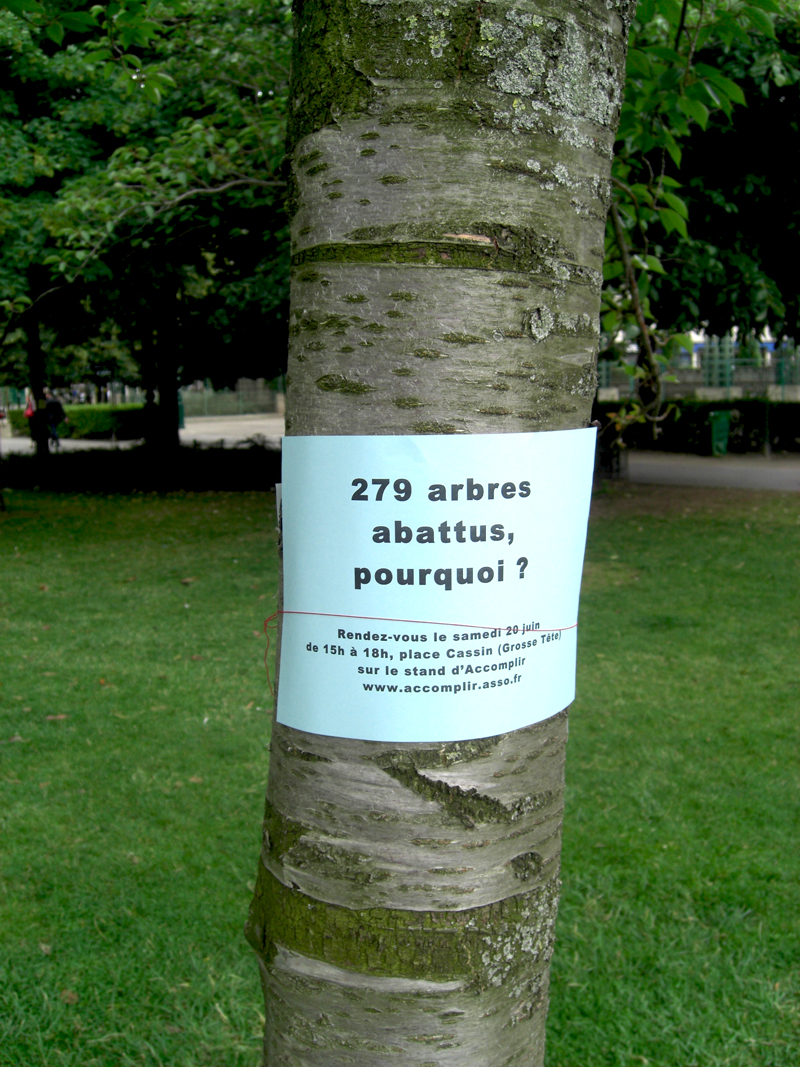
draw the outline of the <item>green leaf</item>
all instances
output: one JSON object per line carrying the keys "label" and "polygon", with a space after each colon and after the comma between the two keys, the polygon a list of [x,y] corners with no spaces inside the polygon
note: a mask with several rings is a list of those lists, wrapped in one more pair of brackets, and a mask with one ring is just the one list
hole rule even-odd
{"label": "green leaf", "polygon": [[677,0],[658,0],[657,8],[658,14],[664,17],[672,26],[677,27],[680,22],[682,11],[682,4]]}
{"label": "green leaf", "polygon": [[720,100],[718,92],[710,86],[707,81],[701,79],[687,86],[686,95],[693,100],[704,104],[707,108],[720,106]]}
{"label": "green leaf", "polygon": [[739,85],[731,79],[721,74],[714,68],[702,63],[698,63],[695,67],[696,72],[701,75],[729,97],[733,102],[741,104],[745,104],[745,97],[743,92]]}
{"label": "green leaf", "polygon": [[45,11],[43,7],[34,0],[5,0],[3,5],[13,14],[19,16],[26,12],[34,13],[40,15],[44,15]]}
{"label": "green leaf", "polygon": [[689,98],[688,96],[681,96],[678,101],[678,107],[688,116],[692,118],[700,125],[701,129],[705,130],[708,122],[709,114],[708,108],[698,100]]}
{"label": "green leaf", "polygon": [[627,67],[628,73],[640,74],[643,77],[649,77],[652,69],[652,64],[648,55],[640,49],[633,48],[628,52],[627,63]]}
{"label": "green leaf", "polygon": [[682,156],[682,152],[673,135],[667,129],[665,132],[665,145],[666,149],[676,166],[680,166]]}
{"label": "green leaf", "polygon": [[655,45],[648,47],[647,52],[666,62],[670,66],[675,65],[681,68],[685,65],[685,61],[678,52],[671,48]]}
{"label": "green leaf", "polygon": [[60,22],[54,21],[47,26],[45,30],[46,35],[57,44],[61,44],[63,40],[65,32],[63,27]]}
{"label": "green leaf", "polygon": [[763,11],[753,7],[747,7],[744,12],[751,23],[755,28],[771,38],[775,38],[775,31],[772,19]]}
{"label": "green leaf", "polygon": [[652,193],[649,187],[641,183],[636,183],[630,187],[633,194],[637,201],[645,203],[652,206],[653,202]]}
{"label": "green leaf", "polygon": [[156,104],[160,103],[162,96],[160,88],[150,79],[149,79],[143,83],[142,87],[146,97],[153,103]]}
{"label": "green leaf", "polygon": [[669,206],[673,210],[683,218],[688,218],[688,209],[684,201],[674,194],[666,191],[662,191],[662,197]]}
{"label": "green leaf", "polygon": [[89,29],[97,25],[97,20],[91,13],[77,12],[60,15],[60,21],[64,28],[76,32],[85,32]]}
{"label": "green leaf", "polygon": [[659,258],[653,255],[646,255],[644,258],[647,268],[658,273],[667,274],[663,267]]}
{"label": "green leaf", "polygon": [[694,342],[689,334],[675,334],[669,339],[671,344],[681,348],[685,349],[691,353],[693,349]]}
{"label": "green leaf", "polygon": [[669,208],[662,208],[659,212],[659,217],[667,233],[676,231],[685,238],[689,236],[688,235],[685,219],[681,215]]}
{"label": "green leaf", "polygon": [[658,80],[658,86],[661,91],[665,91],[676,88],[681,80],[683,73],[682,69],[675,67],[669,67],[661,74]]}
{"label": "green leaf", "polygon": [[747,40],[747,33],[742,27],[739,21],[741,17],[740,10],[737,10],[735,15],[731,12],[723,10],[718,10],[715,28],[716,34],[727,50],[734,40],[740,40],[743,36],[746,43]]}

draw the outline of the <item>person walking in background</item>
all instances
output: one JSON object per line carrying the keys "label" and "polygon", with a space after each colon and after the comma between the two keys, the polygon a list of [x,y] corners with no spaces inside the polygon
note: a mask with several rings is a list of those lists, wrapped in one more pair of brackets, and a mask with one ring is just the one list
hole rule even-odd
{"label": "person walking in background", "polygon": [[45,409],[49,438],[53,442],[55,450],[59,450],[60,444],[58,430],[58,426],[62,423],[68,421],[63,407],[60,400],[48,390],[45,393],[46,400]]}

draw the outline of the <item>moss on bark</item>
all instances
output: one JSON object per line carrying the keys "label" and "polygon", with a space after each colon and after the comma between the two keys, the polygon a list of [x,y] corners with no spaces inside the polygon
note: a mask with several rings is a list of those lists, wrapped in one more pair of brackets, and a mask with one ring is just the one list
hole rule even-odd
{"label": "moss on bark", "polygon": [[[502,982],[530,979],[531,975],[545,970],[552,953],[554,924],[560,883],[557,875],[544,885],[483,907],[458,911],[408,911],[378,908],[353,910],[315,900],[282,883],[261,865],[246,931],[249,942],[268,965],[280,947],[352,972],[387,977],[436,980],[461,979],[476,992]],[[532,861],[519,861],[529,869]]]}

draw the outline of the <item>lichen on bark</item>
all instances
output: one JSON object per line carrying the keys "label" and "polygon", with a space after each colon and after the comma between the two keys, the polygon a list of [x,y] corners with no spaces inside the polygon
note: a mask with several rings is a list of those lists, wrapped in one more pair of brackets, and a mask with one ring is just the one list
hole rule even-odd
{"label": "lichen on bark", "polygon": [[[345,370],[340,351],[304,348],[302,330],[336,315],[346,294],[360,288],[376,325],[383,326],[380,348],[364,360],[374,392],[357,413],[363,433],[419,432],[393,370],[415,351],[439,351],[441,338],[473,336],[488,348],[482,363],[489,372],[476,380],[473,353],[460,353],[448,369],[444,410],[424,423],[453,425],[461,432],[494,432],[498,415],[506,418],[505,430],[549,429],[586,420],[591,403],[609,167],[620,94],[626,5],[610,3],[370,3],[352,0],[347,4],[302,4],[297,40],[315,55],[304,65],[298,53],[298,93],[294,95],[293,233],[296,294],[290,358],[303,364],[291,391],[293,432],[319,433],[320,407],[307,383]],[[418,399],[425,407],[442,386],[438,368],[430,368],[419,383]],[[340,328],[351,348],[370,347],[366,324],[352,320]],[[391,294],[406,290],[421,295],[410,321],[400,319]],[[508,402],[498,406],[482,395],[498,373],[510,378]],[[325,424],[350,422],[353,407],[340,392]],[[558,372],[557,361],[588,368],[573,381]],[[334,54],[351,76],[327,78]],[[542,356],[535,380],[515,372]],[[334,211],[323,190],[335,182],[341,196]],[[306,109],[309,78],[316,86],[314,109]],[[525,286],[531,299],[518,300]]]}

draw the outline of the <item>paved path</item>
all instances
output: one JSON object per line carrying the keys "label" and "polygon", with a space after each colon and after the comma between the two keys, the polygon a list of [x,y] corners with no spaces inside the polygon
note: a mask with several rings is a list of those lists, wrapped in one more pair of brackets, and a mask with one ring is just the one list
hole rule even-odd
{"label": "paved path", "polygon": [[[217,445],[221,443],[225,447],[231,447],[251,439],[277,449],[284,432],[284,416],[272,414],[186,418],[186,428],[178,433],[182,444]],[[125,448],[141,443],[137,441],[129,442],[74,440],[67,438],[61,442],[61,450],[68,451]],[[11,437],[9,427],[0,425],[0,447],[2,454],[17,453],[32,453],[33,443],[29,437]]]}
{"label": "paved path", "polygon": [[[716,458],[674,454],[630,451],[628,463],[628,478],[633,483],[685,486],[762,489],[800,492],[800,455],[768,457],[761,455],[728,456]],[[284,417],[274,414],[245,415],[186,418],[186,428],[180,432],[181,443],[188,444],[234,446],[248,440],[254,440],[278,449],[284,430]],[[65,440],[61,447],[66,451],[127,447],[138,442],[75,441]],[[29,438],[10,438],[8,426],[2,429],[2,450],[4,454],[11,452],[29,452],[33,449]]]}
{"label": "paved path", "polygon": [[628,478],[631,482],[644,484],[793,491],[800,492],[800,455],[766,457],[760,454],[732,455],[721,457],[704,457],[682,454],[639,452],[630,451],[628,462]]}
{"label": "paved path", "polygon": [[[64,439],[60,446],[63,451],[78,451],[98,449],[105,450],[131,447],[140,442],[121,442],[76,440]],[[4,456],[13,453],[32,454],[34,447],[32,440],[28,437],[11,437],[6,429],[0,433],[0,454]]]}
{"label": "paved path", "polygon": [[246,414],[248,415],[195,417],[185,419],[185,429],[179,432],[182,444],[191,444],[195,442],[206,445],[223,443],[228,447],[249,439],[253,439],[270,447],[278,448],[284,432],[284,419],[282,415],[272,414]]}

